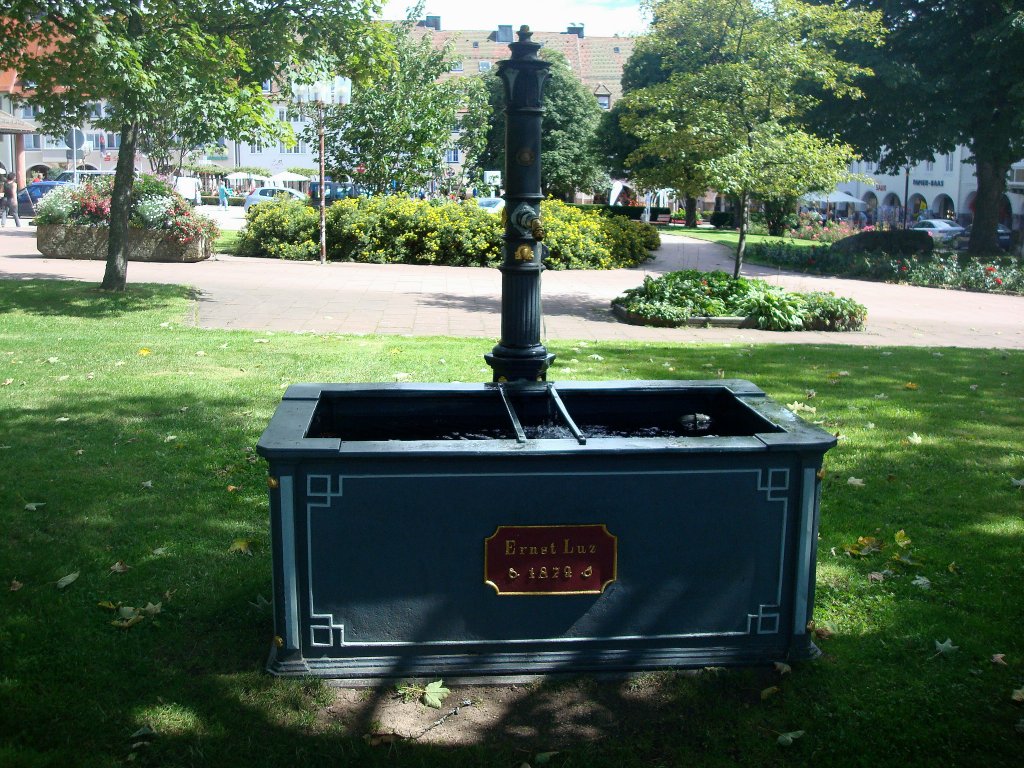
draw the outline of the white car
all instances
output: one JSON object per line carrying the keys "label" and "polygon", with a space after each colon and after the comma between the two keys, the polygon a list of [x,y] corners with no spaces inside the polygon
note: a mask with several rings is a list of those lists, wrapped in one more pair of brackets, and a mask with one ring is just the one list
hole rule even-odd
{"label": "white car", "polygon": [[257,187],[257,188],[246,196],[243,205],[243,211],[248,211],[251,206],[261,202],[268,202],[282,196],[301,201],[307,201],[307,196],[295,190],[289,188],[269,186]]}
{"label": "white car", "polygon": [[951,240],[963,232],[964,228],[954,222],[944,219],[923,219],[914,224],[911,228],[917,230],[925,231],[933,240],[945,242]]}

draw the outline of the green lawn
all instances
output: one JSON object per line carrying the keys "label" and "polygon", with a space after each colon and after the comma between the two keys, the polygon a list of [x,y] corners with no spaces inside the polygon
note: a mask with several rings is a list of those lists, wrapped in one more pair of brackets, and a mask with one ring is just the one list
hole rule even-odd
{"label": "green lawn", "polygon": [[[734,249],[738,245],[739,237],[738,231],[730,229],[719,230],[715,229],[691,228],[680,226],[669,226],[667,227],[659,227],[659,231],[670,234],[676,234],[722,244]],[[813,241],[795,238],[748,234],[747,239],[748,244],[757,243],[768,243],[783,242],[801,247],[811,247],[822,244]]]}
{"label": "green lawn", "polygon": [[239,230],[222,230],[220,235],[215,241],[213,245],[213,249],[215,253],[221,253],[234,254],[240,234]]}
{"label": "green lawn", "polygon": [[[0,766],[280,766],[285,765],[518,766],[532,756],[502,742],[448,749],[407,742],[370,746],[359,729],[322,715],[332,690],[316,681],[279,681],[261,672],[273,634],[270,613],[257,597],[270,598],[270,564],[265,464],[252,450],[288,383],[303,381],[393,381],[400,371],[412,381],[488,380],[488,340],[326,336],[200,330],[189,325],[196,306],[185,288],[131,285],[126,295],[105,295],[73,282],[0,281],[0,510]],[[832,637],[818,641],[825,655],[783,676],[769,669],[652,676],[642,683],[659,689],[624,727],[598,742],[581,742],[550,758],[549,766],[639,768],[686,765],[1019,766],[1024,708],[1010,697],[1024,686],[1024,491],[1011,481],[1024,477],[1024,353],[985,350],[556,342],[552,379],[750,378],[776,399],[817,409],[803,414],[841,437],[826,458],[815,612]],[[113,606],[161,606],[134,626],[120,629]],[[862,537],[876,537],[883,549],[859,558],[845,554]],[[601,690],[621,704],[634,682]],[[789,748],[776,743],[779,732],[805,731]],[[252,539],[252,557],[229,550],[237,539]],[[936,644],[949,638],[958,651],[936,655]],[[900,530],[912,541],[905,549],[895,542]],[[76,572],[78,579],[59,589],[59,580]],[[156,735],[132,737],[146,727]]]}

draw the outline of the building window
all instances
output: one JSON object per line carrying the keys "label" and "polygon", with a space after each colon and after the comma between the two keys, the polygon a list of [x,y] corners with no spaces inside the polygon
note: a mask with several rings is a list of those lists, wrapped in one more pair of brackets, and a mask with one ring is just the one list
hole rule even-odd
{"label": "building window", "polygon": [[489,71],[492,67],[492,63],[489,61],[482,60],[478,62],[478,68],[480,72],[485,72]]}
{"label": "building window", "polygon": [[89,112],[91,120],[99,120],[103,118],[104,114],[103,105],[100,103],[94,103],[89,105]]}
{"label": "building window", "polygon": [[451,164],[456,164],[460,162],[459,151],[457,148],[454,148],[446,150],[445,155],[445,162]]}
{"label": "building window", "polygon": [[288,148],[282,141],[279,145],[281,154],[307,154],[307,148],[305,142],[299,141],[294,145]]}
{"label": "building window", "polygon": [[249,149],[250,153],[255,154],[262,154],[264,148],[262,142],[256,141],[249,144]]}
{"label": "building window", "polygon": [[25,104],[20,107],[19,117],[23,119],[33,119],[38,115],[43,113],[43,108],[29,104]]}
{"label": "building window", "polygon": [[617,46],[613,48],[613,52],[617,54],[621,52],[620,47],[617,47]]}
{"label": "building window", "polygon": [[475,49],[479,48],[479,42],[477,41],[473,41],[472,43],[472,47]]}
{"label": "building window", "polygon": [[24,138],[25,151],[38,150],[42,148],[41,136],[35,132],[31,134],[26,134]]}
{"label": "building window", "polygon": [[90,142],[94,150],[101,152],[105,152],[108,147],[107,134],[101,131],[99,132],[91,132],[86,135],[87,142]]}
{"label": "building window", "polygon": [[954,169],[954,157],[952,153],[951,153],[946,156],[945,161],[945,170],[948,172],[952,172]]}
{"label": "building window", "polygon": [[43,148],[49,150],[65,150],[70,149],[62,138],[50,136],[43,136]]}
{"label": "building window", "polygon": [[272,80],[266,80],[262,82],[261,88],[264,94],[270,93],[272,90]]}
{"label": "building window", "polygon": [[606,110],[610,109],[610,95],[606,94],[598,94],[596,96],[597,102],[600,108]]}
{"label": "building window", "polygon": [[926,161],[925,164],[925,169],[924,167],[925,172],[933,172],[935,165],[934,161]]}
{"label": "building window", "polygon": [[450,71],[455,72],[463,72],[463,65],[461,61],[452,63]]}

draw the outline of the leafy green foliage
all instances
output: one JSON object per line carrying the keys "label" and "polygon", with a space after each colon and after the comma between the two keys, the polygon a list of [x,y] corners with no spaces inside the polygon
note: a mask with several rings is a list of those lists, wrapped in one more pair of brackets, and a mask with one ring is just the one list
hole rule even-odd
{"label": "leafy green foliage", "polygon": [[397,693],[407,702],[418,700],[426,706],[439,710],[443,702],[451,693],[449,689],[444,687],[442,679],[428,683],[425,687],[410,683],[397,685]]}
{"label": "leafy green foliage", "polygon": [[[588,192],[606,185],[607,179],[594,144],[602,112],[593,96],[570,69],[563,55],[553,50],[542,49],[540,57],[552,63],[551,76],[544,88],[544,114],[541,139],[542,188],[545,194],[568,201],[576,190]],[[502,82],[493,70],[482,78],[487,97],[486,105],[480,100],[472,102],[463,122],[488,126],[485,148],[477,159],[471,161],[472,170],[503,170],[505,166],[504,146],[505,136],[504,96]]]}
{"label": "leafy green foliage", "polygon": [[[349,198],[335,203],[327,209],[327,239],[329,260],[375,263],[436,264],[450,266],[497,266],[501,258],[502,230],[500,217],[487,212],[471,200],[463,202],[436,200],[424,201],[397,196]],[[646,260],[661,243],[657,231],[651,226],[620,217],[582,211],[555,200],[545,200],[541,205],[549,253],[544,265],[552,269],[606,269],[633,266]],[[297,259],[318,259],[318,220],[315,209],[299,201],[285,201],[259,204],[249,210],[247,226],[240,233],[236,250],[237,255]]]}
{"label": "leafy green foliage", "polygon": [[612,302],[644,324],[676,326],[694,318],[742,316],[762,329],[780,331],[803,330],[849,331],[862,330],[866,316],[866,308],[853,300],[824,293],[799,294],[786,292],[757,279],[734,279],[722,271],[706,273],[695,270],[684,270],[666,274],[658,278],[645,277],[642,286],[628,290]]}
{"label": "leafy green foliage", "polygon": [[913,254],[928,254],[934,250],[934,241],[924,231],[909,229],[863,231],[835,241],[830,250],[833,255],[872,252],[881,252],[900,255]]}
{"label": "leafy green foliage", "polygon": [[439,79],[452,68],[450,48],[434,50],[430,37],[410,34],[415,21],[411,18],[401,23],[387,26],[390,46],[394,53],[394,65],[369,84],[353,86],[351,104],[326,109],[325,162],[335,178],[350,177],[372,194],[415,191],[442,175],[443,155],[451,140],[451,133],[462,99],[463,89],[458,79]]}

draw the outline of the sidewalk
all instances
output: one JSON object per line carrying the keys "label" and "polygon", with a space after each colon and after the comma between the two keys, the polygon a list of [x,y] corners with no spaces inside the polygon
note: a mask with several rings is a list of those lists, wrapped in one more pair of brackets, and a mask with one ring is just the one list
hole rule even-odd
{"label": "sidewalk", "polygon": [[[193,264],[129,263],[128,282],[180,283],[199,289],[198,320],[200,327],[355,334],[439,335],[496,338],[500,335],[501,273],[496,269],[424,266],[294,262],[221,256],[217,259]],[[545,339],[701,342],[784,343],[962,347],[1024,349],[1024,297],[983,294],[789,274],[755,266],[744,268],[744,276],[756,276],[795,291],[829,291],[855,299],[868,307],[867,331],[856,333],[778,333],[750,329],[650,328],[622,324],[610,313],[610,301],[624,290],[639,285],[644,277],[684,268],[732,270],[732,253],[722,246],[681,236],[662,235],[663,245],[655,259],[640,268],[605,271],[546,271],[541,278]],[[101,282],[104,262],[45,259],[35,248],[35,227],[8,228],[0,229],[0,279],[48,278]]]}

